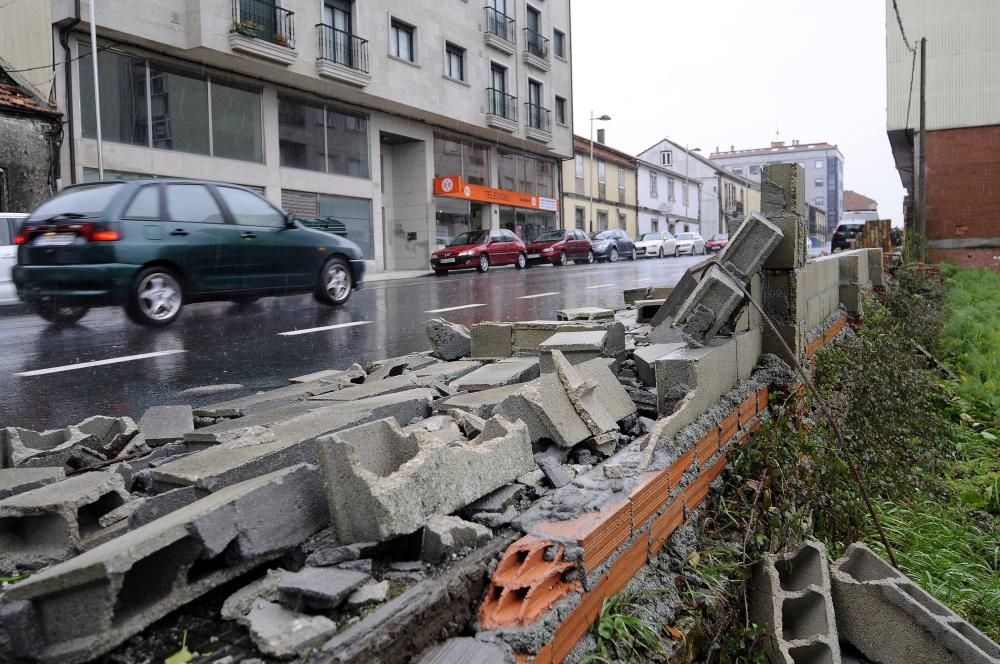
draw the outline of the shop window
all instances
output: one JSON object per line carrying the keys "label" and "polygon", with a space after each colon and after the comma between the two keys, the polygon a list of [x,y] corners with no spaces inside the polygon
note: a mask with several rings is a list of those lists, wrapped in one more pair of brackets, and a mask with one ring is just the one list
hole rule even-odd
{"label": "shop window", "polygon": [[374,246],[372,224],[372,208],[370,199],[365,199],[324,195],[320,194],[319,199],[319,213],[320,219],[338,222],[343,225],[345,236],[360,247],[365,258],[370,259],[374,258]]}
{"label": "shop window", "polygon": [[155,65],[150,65],[150,106],[152,147],[202,154],[210,154],[209,131],[209,116],[205,111],[208,107],[208,81],[164,70]]}
{"label": "shop window", "polygon": [[[137,145],[148,145],[148,131],[146,65],[145,60],[106,50],[98,53],[98,68],[102,91],[101,100],[102,140]],[[97,131],[92,63],[89,45],[80,44],[79,49],[87,54],[79,59],[80,99],[83,137],[96,138]]]}
{"label": "shop window", "polygon": [[362,178],[369,177],[367,117],[361,114],[317,105],[312,105],[279,96],[279,142],[280,162],[283,166]]}

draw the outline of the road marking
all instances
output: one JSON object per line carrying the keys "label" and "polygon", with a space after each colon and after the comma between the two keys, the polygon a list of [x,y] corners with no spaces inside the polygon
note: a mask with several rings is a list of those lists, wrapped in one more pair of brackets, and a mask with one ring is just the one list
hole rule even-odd
{"label": "road marking", "polygon": [[645,278],[640,278],[633,280],[636,282],[643,282],[652,281],[658,279],[655,277],[649,277]]}
{"label": "road marking", "polygon": [[14,376],[23,377],[37,376],[61,372],[83,369],[93,367],[159,357],[186,352],[186,350],[168,350],[155,352],[81,363],[23,372],[13,374]]}
{"label": "road marking", "polygon": [[543,293],[531,295],[521,296],[515,299],[532,299],[544,297],[548,296],[559,295],[561,292],[547,292]]}
{"label": "road marking", "polygon": [[294,336],[330,330],[344,328],[367,325],[371,323],[370,321],[359,321],[353,322],[310,328],[279,333],[279,336]]}
{"label": "road marking", "polygon": [[615,285],[612,283],[601,283],[603,284],[599,284],[592,286],[586,287],[586,289],[595,289],[609,287]]}
{"label": "road marking", "polygon": [[429,310],[425,311],[425,313],[442,313],[459,310],[487,306],[481,303],[476,304],[471,304],[452,307]]}

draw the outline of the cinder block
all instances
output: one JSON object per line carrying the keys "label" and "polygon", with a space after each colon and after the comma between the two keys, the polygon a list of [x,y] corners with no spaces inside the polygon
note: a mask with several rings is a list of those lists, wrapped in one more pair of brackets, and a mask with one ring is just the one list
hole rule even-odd
{"label": "cinder block", "polygon": [[432,514],[450,514],[535,468],[527,427],[521,422],[511,423],[498,416],[486,421],[482,435],[465,444],[446,444],[429,433],[418,429],[406,435],[394,420],[388,419],[322,437],[317,442],[333,523],[340,543],[381,540],[418,531]]}
{"label": "cinder block", "polygon": [[533,380],[539,376],[539,361],[535,359],[511,359],[501,360],[481,367],[453,381],[449,385],[458,390],[471,392],[485,390],[512,384],[527,382]]}
{"label": "cinder block", "polygon": [[555,373],[543,374],[538,380],[522,385],[520,390],[505,399],[495,408],[494,413],[510,421],[521,421],[527,426],[529,437],[532,442],[537,442],[543,439],[551,440],[561,447],[571,447],[590,437],[590,431],[584,422],[580,419]]}
{"label": "cinder block", "polygon": [[7,588],[0,602],[0,643],[10,644],[4,655],[15,661],[74,664],[97,658],[162,617],[207,592],[298,545],[330,521],[318,472],[312,466],[300,465],[230,487],[88,551],[68,561],[46,569]]}
{"label": "cinder block", "polygon": [[688,408],[695,417],[706,411],[738,382],[736,341],[732,339],[718,339],[701,348],[681,348],[655,361],[658,407],[661,416],[670,415],[681,400],[689,393],[693,396]]}
{"label": "cinder block", "polygon": [[730,274],[734,273],[746,283],[752,273],[759,270],[781,242],[783,235],[782,229],[761,215],[753,214],[747,217],[719,254],[717,263],[726,267]]}
{"label": "cinder block", "polygon": [[[766,270],[762,273],[762,306],[768,317],[778,326],[805,322],[807,317],[807,304],[809,296],[810,268],[778,271]],[[818,272],[814,267],[811,271]]]}
{"label": "cinder block", "polygon": [[803,218],[807,217],[808,213],[807,202],[807,191],[805,183],[805,170],[795,162],[767,164],[762,168],[762,183],[768,183],[779,187],[782,195],[779,199],[774,193],[767,195],[762,195],[762,213],[770,217],[785,214],[793,214]]}
{"label": "cinder block", "polygon": [[514,353],[520,355],[537,355],[541,344],[555,334],[559,332],[590,331],[596,331],[608,329],[616,325],[622,327],[621,334],[624,338],[624,329],[621,324],[606,320],[586,321],[523,321],[513,323],[513,345]]}
{"label": "cinder block", "polygon": [[147,409],[140,419],[138,427],[150,447],[157,447],[168,443],[182,440],[185,434],[194,430],[193,412],[190,405],[175,405],[173,406],[158,406]]}
{"label": "cinder block", "polygon": [[607,319],[614,319],[615,315],[615,310],[596,307],[579,307],[577,308],[562,309],[557,311],[557,319],[560,321],[565,321],[582,320],[587,321]]}
{"label": "cinder block", "polygon": [[756,328],[749,331],[736,334],[734,338],[736,345],[737,379],[741,381],[748,380],[757,364],[762,353],[762,344],[763,334],[761,328]]}
{"label": "cinder block", "polygon": [[[710,257],[687,268],[679,281],[665,298],[665,302],[650,322],[654,329],[649,340],[654,343],[661,343],[675,340],[662,338],[656,334],[669,329],[669,322],[676,320],[676,313],[683,303],[691,296],[705,272],[715,261],[715,257]],[[660,299],[654,292],[650,292],[646,299]],[[666,321],[667,325],[663,325]]]}
{"label": "cinder block", "polygon": [[[733,324],[734,332],[741,332],[762,327],[764,325],[759,309],[748,302],[746,302]],[[763,308],[762,295],[763,288],[761,272],[754,272],[747,287],[751,294],[751,299],[759,307]]]}
{"label": "cinder block", "polygon": [[656,383],[655,362],[658,358],[664,357],[677,350],[684,347],[685,343],[656,344],[648,346],[637,347],[633,353],[633,359],[635,363],[637,375],[644,384],[651,387],[655,387]]}
{"label": "cinder block", "polygon": [[805,323],[786,324],[775,323],[779,334],[777,335],[768,327],[763,328],[762,352],[775,355],[787,362],[791,361],[779,339],[783,339],[791,351],[796,361],[800,361],[805,357],[806,343],[806,335]]}
{"label": "cinder block", "polygon": [[743,301],[743,293],[737,281],[718,266],[713,266],[695,288],[689,297],[677,310],[675,322],[684,324],[681,330],[683,338],[690,343],[702,344],[711,340],[726,323],[730,321]]}
{"label": "cinder block", "polygon": [[61,467],[41,467],[37,468],[24,468],[0,469],[0,500],[56,482],[65,478],[65,470]]}
{"label": "cinder block", "polygon": [[832,567],[833,602],[841,635],[870,660],[886,664],[993,664],[1000,661],[1000,647],[918,586],[864,545],[855,542]]}
{"label": "cinder block", "polygon": [[806,250],[807,230],[806,218],[796,215],[769,216],[768,220],[782,231],[782,238],[771,254],[764,262],[762,267],[766,269],[794,269],[804,267],[807,256]]}
{"label": "cinder block", "polygon": [[462,393],[441,399],[432,403],[432,407],[435,412],[447,412],[454,409],[470,413],[484,419],[491,417],[496,406],[522,389],[524,384],[517,383],[491,389],[468,393]]}
{"label": "cinder block", "polygon": [[606,358],[599,358],[574,366],[584,379],[595,383],[597,387],[596,393],[604,408],[615,421],[620,421],[625,418],[636,413],[636,405],[610,368],[610,361]]}
{"label": "cinder block", "polygon": [[855,316],[859,316],[863,314],[863,304],[864,288],[858,285],[841,285],[839,289],[840,304],[844,306],[848,313]]}
{"label": "cinder block", "polygon": [[637,322],[641,324],[650,322],[660,308],[665,303],[666,299],[646,299],[635,302],[637,313]]}
{"label": "cinder block", "polygon": [[767,626],[768,634],[767,648],[771,662],[781,662],[787,664],[833,664],[841,661],[838,637],[838,623],[834,612],[825,547],[817,542],[806,542],[796,553],[781,555],[768,555],[753,569],[751,595],[751,617],[754,622]]}
{"label": "cinder block", "polygon": [[452,323],[444,319],[439,318],[428,320],[425,324],[425,330],[433,352],[438,356],[447,361],[451,361],[470,356],[472,351],[471,335],[469,329],[463,325]]}
{"label": "cinder block", "polygon": [[550,373],[554,371],[554,365],[552,359],[552,350],[559,350],[573,364],[577,364],[597,358],[605,354],[608,340],[608,331],[584,331],[582,332],[559,332],[553,335],[539,345],[541,373]]}
{"label": "cinder block", "polygon": [[513,325],[509,323],[484,322],[473,325],[471,329],[471,352],[473,358],[486,359],[509,357],[513,354]]}

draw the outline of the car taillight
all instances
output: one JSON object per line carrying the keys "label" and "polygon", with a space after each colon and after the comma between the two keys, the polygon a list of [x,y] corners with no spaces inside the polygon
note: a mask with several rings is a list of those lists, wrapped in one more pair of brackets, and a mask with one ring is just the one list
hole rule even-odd
{"label": "car taillight", "polygon": [[15,238],[15,245],[25,245],[28,241],[28,235],[22,231]]}
{"label": "car taillight", "polygon": [[91,234],[90,239],[92,241],[116,241],[120,240],[120,233],[116,230],[101,230],[99,231],[95,231]]}

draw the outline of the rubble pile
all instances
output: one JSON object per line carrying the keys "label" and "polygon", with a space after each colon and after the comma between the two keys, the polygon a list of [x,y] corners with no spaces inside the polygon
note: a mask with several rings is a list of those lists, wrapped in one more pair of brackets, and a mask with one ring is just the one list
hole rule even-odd
{"label": "rubble pile", "polygon": [[[786,364],[764,352],[769,334],[742,289],[748,288],[755,302],[799,302],[802,292],[839,295],[828,316],[807,330],[829,339],[834,321],[846,317],[839,298],[865,291],[873,259],[858,252],[831,262],[838,270],[811,268],[790,243],[801,242],[786,187],[775,185],[780,214],[747,218],[717,258],[691,267],[678,284],[626,292],[626,309],[562,309],[554,320],[479,323],[469,329],[438,318],[425,324],[430,350],[347,369],[325,369],[290,379],[287,386],[209,405],[153,408],[139,419],[94,418],[62,430],[39,432],[7,428],[0,435],[0,576],[26,576],[0,593],[0,662],[80,662],[104,655],[173,610],[226,583],[238,583],[219,616],[240,625],[261,655],[321,662],[451,660],[474,653],[484,661],[559,661],[573,648],[611,588],[623,586],[693,513],[727,465],[727,447],[744,441],[767,414],[767,389],[795,382]],[[785,272],[784,294],[763,293],[767,271]],[[787,325],[807,327],[807,306],[786,316]]]}

